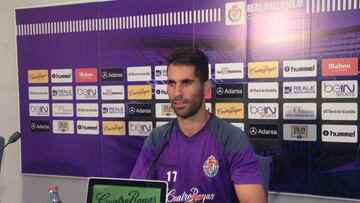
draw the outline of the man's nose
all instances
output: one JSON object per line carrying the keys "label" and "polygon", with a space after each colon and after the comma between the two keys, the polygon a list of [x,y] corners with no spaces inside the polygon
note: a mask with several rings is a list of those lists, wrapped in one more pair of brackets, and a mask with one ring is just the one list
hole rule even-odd
{"label": "man's nose", "polygon": [[175,96],[179,96],[183,95],[183,89],[181,84],[177,84],[175,87]]}

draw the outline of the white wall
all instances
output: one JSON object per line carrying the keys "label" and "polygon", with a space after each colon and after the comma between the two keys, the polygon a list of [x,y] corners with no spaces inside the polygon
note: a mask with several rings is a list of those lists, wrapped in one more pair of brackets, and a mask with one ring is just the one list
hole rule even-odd
{"label": "white wall", "polygon": [[[9,136],[15,131],[19,130],[18,96],[17,75],[17,66],[15,36],[15,8],[33,5],[54,3],[61,2],[60,0],[2,0],[0,4],[0,96],[0,136],[5,137],[6,142]],[[22,202],[31,203],[31,201],[22,200],[23,186],[23,183],[28,183],[27,178],[23,178],[21,174],[20,163],[20,142],[18,142],[8,146],[4,152],[0,177],[0,201],[3,203],[20,203]],[[46,195],[47,195],[47,187],[42,188],[38,188],[39,185],[25,184],[28,187]],[[38,181],[34,181],[34,183],[38,184]],[[47,202],[45,201],[37,201],[40,202]],[[27,188],[23,190],[26,192]],[[40,181],[41,179],[35,179]]]}
{"label": "white wall", "polygon": [[[59,177],[53,177],[26,175],[21,175],[20,164],[20,145],[18,141],[17,143],[11,145],[5,150],[2,162],[2,167],[0,175],[0,202],[5,203],[45,203],[47,200],[47,186],[55,184],[59,186],[61,199],[65,203],[81,203],[85,201],[86,189],[86,180],[77,178]],[[15,30],[15,20],[14,9],[18,7],[63,2],[69,2],[70,0],[9,0],[1,2],[0,11],[0,91],[1,98],[0,101],[0,135],[5,137],[6,140],[15,131],[19,130],[18,97],[16,57]],[[297,196],[285,194],[270,194],[269,199],[269,203],[306,203],[310,202],[325,203],[355,202],[356,201],[334,200],[304,196]]]}

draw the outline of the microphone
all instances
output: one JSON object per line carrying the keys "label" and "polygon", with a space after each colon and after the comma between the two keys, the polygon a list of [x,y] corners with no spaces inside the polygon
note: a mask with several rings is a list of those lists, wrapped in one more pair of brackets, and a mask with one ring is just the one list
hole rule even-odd
{"label": "microphone", "polygon": [[151,173],[153,169],[153,168],[160,157],[169,143],[170,137],[172,132],[175,125],[176,119],[175,119],[171,121],[171,124],[170,129],[168,133],[168,139],[165,140],[165,141],[156,155],[154,160],[152,161],[146,177],[146,179],[149,179]]}
{"label": "microphone", "polygon": [[0,150],[1,153],[7,146],[8,145],[17,141],[21,136],[22,135],[18,132],[14,132],[10,137],[8,141]]}

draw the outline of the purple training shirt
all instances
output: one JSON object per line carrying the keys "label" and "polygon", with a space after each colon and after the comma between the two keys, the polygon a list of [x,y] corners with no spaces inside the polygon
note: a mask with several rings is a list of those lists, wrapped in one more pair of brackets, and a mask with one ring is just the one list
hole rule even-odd
{"label": "purple training shirt", "polygon": [[149,179],[163,180],[167,181],[169,186],[167,202],[189,202],[192,198],[192,196],[202,194],[205,198],[204,202],[219,203],[231,203],[238,202],[233,185],[236,184],[262,184],[262,179],[254,151],[248,139],[242,130],[212,115],[208,122],[198,133],[191,137],[185,136],[178,127],[175,121],[170,122],[153,130],[151,134],[147,139],[137,160],[135,167],[132,172],[131,178],[140,179],[146,179],[152,162],[160,149],[168,139],[168,144],[151,171],[150,171]]}

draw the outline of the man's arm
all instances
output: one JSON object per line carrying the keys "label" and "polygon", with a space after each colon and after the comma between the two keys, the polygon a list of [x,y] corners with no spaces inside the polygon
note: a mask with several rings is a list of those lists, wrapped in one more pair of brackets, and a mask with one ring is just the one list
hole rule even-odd
{"label": "man's arm", "polygon": [[235,187],[236,194],[240,203],[266,203],[266,200],[263,187],[261,184],[234,184],[234,189]]}

